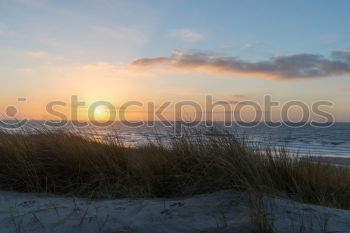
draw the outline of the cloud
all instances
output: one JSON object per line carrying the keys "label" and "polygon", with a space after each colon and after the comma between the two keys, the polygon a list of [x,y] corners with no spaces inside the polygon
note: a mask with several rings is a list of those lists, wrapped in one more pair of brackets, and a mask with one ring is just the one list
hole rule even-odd
{"label": "cloud", "polygon": [[88,64],[81,66],[82,69],[88,71],[112,71],[117,70],[117,67],[113,64],[106,62],[98,62],[94,64]]}
{"label": "cloud", "polygon": [[97,75],[101,77],[125,77],[147,77],[150,75],[149,72],[145,72],[141,70],[130,69],[128,66],[123,63],[111,63],[104,61],[100,61],[96,63],[84,64],[74,67],[76,70],[76,72],[83,76],[88,75]]}
{"label": "cloud", "polygon": [[31,59],[36,59],[39,61],[43,61],[51,63],[54,62],[62,62],[66,59],[63,56],[55,54],[53,54],[43,51],[26,51],[22,53],[25,56],[30,58]]}
{"label": "cloud", "polygon": [[232,96],[232,98],[237,99],[247,98],[247,96],[246,95],[238,94],[234,94],[230,96]]}
{"label": "cloud", "polygon": [[259,46],[262,45],[262,42],[251,42],[253,43],[248,43],[243,46],[243,48],[247,49],[251,49]]}
{"label": "cloud", "polygon": [[46,52],[40,51],[28,51],[30,52],[26,52],[26,55],[30,57],[37,58],[45,58],[49,56]]}
{"label": "cloud", "polygon": [[196,42],[204,39],[203,35],[200,34],[200,33],[193,31],[189,29],[173,29],[175,30],[170,30],[170,36],[174,37],[179,38],[187,42]]}
{"label": "cloud", "polygon": [[332,56],[336,59],[338,59],[350,62],[350,50],[335,50],[332,52]]}
{"label": "cloud", "polygon": [[240,75],[244,75],[270,79],[284,80],[293,79],[305,79],[335,76],[350,74],[350,50],[334,50],[331,55],[331,59],[324,56],[315,54],[305,54],[283,55],[274,56],[266,60],[256,62],[252,62],[233,57],[228,57],[218,56],[212,53],[205,53],[199,52],[189,53],[175,52],[171,55],[167,57],[145,58],[135,59],[130,66],[143,68],[156,66],[164,69],[187,70],[198,70],[217,74]]}
{"label": "cloud", "polygon": [[219,104],[224,105],[228,104],[233,105],[239,104],[244,99],[248,98],[248,96],[240,94],[226,94],[221,96],[221,99],[226,99],[224,100],[220,100],[215,102],[215,104]]}

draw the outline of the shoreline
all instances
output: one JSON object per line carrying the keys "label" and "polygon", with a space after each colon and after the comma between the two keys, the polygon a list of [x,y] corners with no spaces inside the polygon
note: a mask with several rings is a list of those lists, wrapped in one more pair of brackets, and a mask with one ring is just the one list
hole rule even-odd
{"label": "shoreline", "polygon": [[304,159],[309,159],[316,162],[328,163],[336,165],[346,166],[350,166],[350,156],[349,158],[345,157],[321,156],[305,156],[301,157]]}

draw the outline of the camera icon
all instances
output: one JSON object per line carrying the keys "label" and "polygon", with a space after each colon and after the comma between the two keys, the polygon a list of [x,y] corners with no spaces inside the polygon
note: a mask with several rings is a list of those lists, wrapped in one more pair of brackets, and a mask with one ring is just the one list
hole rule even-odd
{"label": "camera icon", "polygon": [[[18,115],[19,111],[17,107],[12,105],[11,106],[7,106],[5,110],[4,120],[0,120],[0,128],[7,129],[16,129],[20,128],[25,125],[28,121],[28,119],[25,119],[19,120],[15,117]],[[26,102],[27,100],[27,98],[19,98],[18,97],[17,102]]]}

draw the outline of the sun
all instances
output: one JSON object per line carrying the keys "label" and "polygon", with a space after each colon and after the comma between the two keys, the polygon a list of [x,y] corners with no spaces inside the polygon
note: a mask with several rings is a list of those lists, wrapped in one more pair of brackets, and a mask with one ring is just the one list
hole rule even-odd
{"label": "sun", "polygon": [[101,114],[102,113],[102,109],[100,108],[96,108],[95,110],[95,114]]}
{"label": "sun", "polygon": [[115,110],[107,107],[103,105],[102,106],[98,106],[93,109],[89,110],[91,111],[91,114],[89,114],[89,118],[90,120],[99,121],[110,121],[115,120],[116,115]]}

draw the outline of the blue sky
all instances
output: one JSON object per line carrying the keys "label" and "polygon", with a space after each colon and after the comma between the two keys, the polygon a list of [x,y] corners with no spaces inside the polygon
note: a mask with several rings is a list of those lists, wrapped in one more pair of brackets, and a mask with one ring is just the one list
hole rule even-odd
{"label": "blue sky", "polygon": [[[90,100],[105,98],[111,101],[133,99],[151,99],[178,98],[177,93],[183,96],[204,96],[209,93],[224,98],[231,93],[245,95],[252,99],[260,99],[265,94],[272,94],[282,101],[297,97],[309,103],[321,98],[328,98],[337,104],[333,111],[339,121],[350,120],[347,100],[350,95],[350,74],[335,75],[307,78],[295,80],[267,80],[254,73],[243,75],[235,70],[228,75],[216,72],[186,70],[179,72],[164,67],[165,71],[154,70],[148,67],[143,71],[130,71],[128,67],[135,59],[161,57],[169,58],[175,50],[184,54],[209,53],[222,58],[230,57],[251,63],[255,62],[268,61],[273,57],[300,54],[323,55],[325,59],[332,61],[331,54],[334,50],[350,51],[350,2],[345,0],[331,1],[322,0],[284,1],[271,0],[261,1],[242,0],[220,1],[131,1],[93,0],[87,1],[1,0],[0,5],[0,80],[3,84],[0,90],[3,96],[0,105],[4,106],[18,95],[24,95],[33,100],[32,110],[37,107],[49,98],[65,99],[72,94],[79,94]],[[156,88],[149,83],[157,83]],[[110,86],[115,86],[117,90],[112,90]]]}
{"label": "blue sky", "polygon": [[[140,46],[135,53],[141,56],[157,56],[178,48],[186,48],[202,50],[215,50],[229,55],[258,58],[280,53],[310,53],[327,54],[333,49],[345,49],[349,47],[349,24],[350,16],[348,12],[350,2],[345,0],[335,1],[224,1],[219,1],[215,3],[211,1],[140,1],[56,1],[24,0],[6,1],[0,2],[1,31],[11,31],[17,34],[1,39],[1,46],[48,50],[54,52],[69,52],[70,47],[87,50],[84,54],[92,53],[95,59],[114,60],[118,55],[119,45],[112,45],[112,39],[106,38],[98,40],[90,34],[93,27],[103,27],[112,29],[128,28],[135,31],[135,35],[139,37],[134,39],[135,46]],[[170,30],[185,29],[192,30],[202,35],[203,39],[193,43],[171,36]],[[252,45],[255,51],[247,53],[248,45]],[[108,46],[103,50],[103,42],[108,42]],[[59,45],[66,46],[66,51],[62,50]],[[112,50],[113,54],[105,51]]]}

